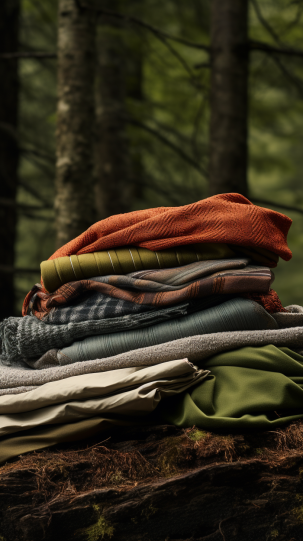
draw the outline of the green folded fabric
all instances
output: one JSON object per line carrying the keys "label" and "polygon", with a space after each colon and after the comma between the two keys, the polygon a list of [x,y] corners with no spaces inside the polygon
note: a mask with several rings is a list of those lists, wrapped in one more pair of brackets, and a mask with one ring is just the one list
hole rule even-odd
{"label": "green folded fabric", "polygon": [[280,426],[286,423],[303,417],[303,357],[287,348],[278,348],[272,345],[261,347],[247,347],[213,356],[203,364],[203,368],[211,371],[210,375],[199,385],[179,397],[164,401],[159,407],[157,411],[163,422],[167,422],[183,427],[195,426],[206,430],[231,429],[267,429],[273,426]]}
{"label": "green folded fabric", "polygon": [[64,284],[76,280],[87,279],[96,276],[102,276],[110,274],[125,274],[141,270],[157,269],[175,267],[186,265],[198,261],[217,259],[231,258],[235,256],[235,252],[225,244],[216,243],[218,244],[207,244],[193,245],[164,250],[155,252],[144,248],[134,247],[119,248],[103,251],[80,255],[74,255],[41,262],[41,274],[45,289],[50,292],[54,291]]}
{"label": "green folded fabric", "polygon": [[[137,420],[132,417],[128,419],[119,417],[117,418],[103,416],[99,416],[70,423],[65,423],[61,425],[46,425],[26,431],[26,434],[20,432],[16,435],[9,437],[0,438],[0,464],[20,455],[62,443],[72,443],[81,440],[86,440],[91,437],[101,434],[104,430],[111,430],[125,426],[134,426],[142,424],[142,420]],[[146,424],[145,417],[144,424]]]}
{"label": "green folded fabric", "polygon": [[[144,423],[168,423],[183,427],[190,427],[194,425],[198,428],[213,431],[219,430],[268,429],[281,426],[303,417],[303,357],[287,348],[277,348],[272,345],[261,347],[247,347],[214,356],[202,364],[204,369],[211,370],[211,374],[192,390],[175,397],[163,398],[157,407],[155,414],[144,416]],[[112,429],[116,426],[138,425],[138,419],[134,416],[117,417],[113,416],[107,418],[106,414],[59,425],[49,425],[26,430],[26,434],[20,432],[13,436],[0,438],[0,463],[22,453],[51,446],[62,442],[75,441],[95,435],[105,429]]]}
{"label": "green folded fabric", "polygon": [[[113,429],[125,426],[134,426],[142,424],[142,420],[133,418],[135,417],[128,418],[99,416],[61,425],[46,425],[26,431],[26,434],[21,432],[14,436],[0,438],[0,464],[19,455],[57,445],[63,443],[72,443],[81,440],[86,440],[91,437],[100,434],[106,430],[110,430],[112,434]],[[146,421],[144,417],[144,425]]]}
{"label": "green folded fabric", "polygon": [[217,306],[195,313],[150,326],[146,328],[114,333],[106,335],[91,336],[81,341],[74,342],[71,346],[66,347],[57,353],[57,357],[61,365],[84,361],[92,359],[104,358],[124,352],[171,341],[186,337],[227,331],[267,329],[274,329],[279,328],[274,318],[259,305],[253,301],[240,298],[236,298],[223,303]]}

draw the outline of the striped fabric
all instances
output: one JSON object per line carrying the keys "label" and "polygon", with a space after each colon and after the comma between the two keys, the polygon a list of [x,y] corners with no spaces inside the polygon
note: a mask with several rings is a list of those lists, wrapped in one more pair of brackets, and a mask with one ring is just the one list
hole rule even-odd
{"label": "striped fabric", "polygon": [[57,290],[63,284],[76,280],[81,280],[97,276],[104,276],[109,274],[120,275],[142,270],[157,269],[163,269],[173,267],[180,267],[197,261],[214,260],[236,256],[235,254],[227,245],[217,244],[208,244],[206,245],[192,246],[155,252],[142,248],[131,247],[121,248],[81,255],[73,255],[41,262],[41,274],[45,289],[50,292]]}
{"label": "striped fabric", "polygon": [[224,259],[226,260],[203,261],[177,268],[146,271],[140,271],[126,275],[114,275],[95,277],[90,280],[82,280],[71,282],[62,286],[52,294],[47,294],[38,288],[30,306],[31,313],[41,320],[54,309],[58,311],[70,305],[69,316],[73,319],[73,311],[81,312],[89,306],[93,309],[94,319],[97,307],[101,317],[110,317],[173,305],[195,299],[203,298],[213,295],[226,294],[239,295],[254,292],[260,294],[268,294],[273,277],[272,272],[266,267],[248,265],[249,259]]}
{"label": "striped fabric", "polygon": [[[137,211],[110,217],[94,224],[86,231],[55,252],[49,259],[53,260],[61,257],[86,254],[123,247],[134,246],[154,251],[160,251],[183,246],[205,243],[218,243],[248,248],[266,250],[279,256],[286,260],[290,259],[292,255],[287,245],[287,234],[292,221],[284,215],[274,211],[253,205],[249,200],[239,194],[220,194],[192,204],[180,207],[163,207]],[[26,316],[28,307],[34,292],[31,290],[24,300],[22,314]],[[277,261],[273,261],[271,266],[276,266]]]}
{"label": "striped fabric", "polygon": [[272,329],[278,328],[276,321],[264,309],[254,302],[242,299],[232,299],[215,307],[151,326],[145,329],[139,329],[98,336],[89,337],[74,343],[58,352],[57,356],[60,364],[68,364],[92,359],[105,358],[128,351],[155,345],[190,336],[229,331],[243,330]]}

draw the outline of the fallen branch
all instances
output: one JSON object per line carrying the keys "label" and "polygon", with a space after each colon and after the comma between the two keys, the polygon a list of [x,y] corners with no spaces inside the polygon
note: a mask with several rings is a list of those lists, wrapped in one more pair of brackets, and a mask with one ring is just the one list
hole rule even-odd
{"label": "fallen branch", "polygon": [[205,177],[206,176],[206,172],[197,161],[187,154],[178,146],[165,137],[165,136],[158,131],[151,127],[141,122],[131,118],[128,118],[127,121],[128,123],[139,127],[152,134],[153,135],[179,155],[182,159],[191,165],[201,174]]}
{"label": "fallen branch", "polygon": [[295,86],[301,97],[302,97],[303,93],[303,81],[292,73],[290,71],[284,64],[281,60],[277,55],[272,55],[272,59],[276,64],[285,77],[287,77],[291,83]]}
{"label": "fallen branch", "polygon": [[32,52],[30,51],[20,52],[16,52],[4,53],[0,54],[0,59],[31,59],[50,59],[57,58],[57,53],[52,52],[46,53],[48,52]]}
{"label": "fallen branch", "polygon": [[258,3],[257,0],[251,0],[251,2],[253,6],[258,19],[263,26],[272,37],[278,44],[281,44],[279,37],[268,22],[263,16]]}
{"label": "fallen branch", "polygon": [[43,198],[39,192],[38,192],[32,187],[22,180],[19,180],[19,186],[21,186],[24,190],[37,199],[37,200],[42,202],[43,203],[43,207],[50,209],[53,208],[53,205]]}
{"label": "fallen branch", "polygon": [[201,68],[210,69],[211,67],[211,63],[203,62],[201,63],[199,63],[194,65],[194,69],[203,69]]}
{"label": "fallen branch", "polygon": [[49,209],[53,208],[50,206],[35,205],[31,205],[19,203],[13,199],[4,198],[0,198],[0,206],[5,207],[14,207],[18,209],[22,209],[26,211],[37,211]]}
{"label": "fallen branch", "polygon": [[210,47],[204,44],[193,42],[177,36],[174,36],[151,25],[135,17],[130,16],[120,13],[109,10],[104,9],[91,6],[84,5],[80,0],[75,0],[77,7],[81,10],[90,10],[94,11],[100,15],[104,15],[116,18],[126,23],[134,24],[142,27],[148,30],[155,35],[170,40],[178,42],[189,47],[199,49],[208,52],[210,51]]}
{"label": "fallen branch", "polygon": [[274,207],[283,209],[288,211],[297,212],[301,214],[303,214],[303,209],[289,205],[287,205],[280,203],[261,199],[252,197],[249,199],[256,204],[266,205],[270,207]]}
{"label": "fallen branch", "polygon": [[34,268],[15,268],[14,266],[6,265],[0,265],[0,273],[6,273],[10,274],[15,273],[33,273],[40,274],[40,270],[38,268],[32,269]]}
{"label": "fallen branch", "polygon": [[264,52],[268,54],[280,54],[290,56],[296,56],[302,58],[303,56],[303,50],[291,47],[276,47],[268,44],[264,42],[254,40],[250,40],[249,42],[249,46],[250,50],[258,50]]}

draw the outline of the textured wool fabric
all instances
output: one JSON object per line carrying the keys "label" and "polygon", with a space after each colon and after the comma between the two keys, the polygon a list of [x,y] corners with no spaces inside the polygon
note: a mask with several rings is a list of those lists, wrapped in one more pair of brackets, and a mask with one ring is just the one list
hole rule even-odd
{"label": "textured wool fabric", "polygon": [[28,316],[22,317],[9,317],[0,324],[0,361],[7,366],[23,367],[40,357],[51,348],[62,348],[71,344],[76,340],[89,336],[106,334],[154,325],[162,321],[166,321],[209,308],[228,300],[224,295],[216,295],[204,299],[167,308],[119,317],[93,320],[88,317],[79,322],[71,320],[66,324],[55,325],[42,322],[35,317]]}
{"label": "textured wool fabric", "polygon": [[50,259],[76,254],[77,255],[126,246],[138,246],[152,250],[161,250],[178,246],[199,243],[211,243],[216,242],[251,247],[263,247],[287,260],[291,259],[291,253],[287,245],[286,238],[291,222],[290,218],[275,211],[256,206],[242,195],[230,193],[213,196],[195,203],[179,207],[162,207],[138,211],[112,216],[93,225],[85,232],[56,251]]}
{"label": "textured wool fabric", "polygon": [[[290,259],[292,255],[287,245],[287,235],[291,222],[289,218],[277,212],[253,205],[249,200],[239,194],[220,194],[192,204],[180,207],[163,207],[132,212],[110,217],[95,224],[82,234],[55,252],[50,259],[74,255],[80,255],[119,247],[136,246],[153,250],[162,250],[179,246],[201,243],[223,243],[255,248],[262,248],[272,252],[286,260]],[[30,291],[26,297],[23,306],[23,315],[27,314],[27,307],[34,292]]]}
{"label": "textured wool fabric", "polygon": [[279,347],[286,346],[303,352],[303,327],[290,328],[271,330],[243,331],[226,332],[192,336],[157,345],[142,348],[106,358],[76,363],[64,366],[59,366],[57,355],[57,350],[51,350],[40,358],[40,370],[32,370],[27,367],[10,367],[0,364],[1,375],[0,382],[0,395],[22,393],[27,389],[31,389],[52,381],[58,381],[76,375],[86,374],[136,366],[149,366],[186,357],[191,361],[203,367],[205,360],[212,356],[225,351],[229,351],[243,347],[252,346],[256,347],[273,344]]}
{"label": "textured wool fabric", "polygon": [[[142,248],[130,247],[87,254],[68,256],[41,262],[41,274],[44,287],[49,293],[56,290],[62,285],[71,281],[87,279],[96,276],[105,276],[109,274],[122,275],[142,270],[161,269],[186,266],[197,261],[217,260],[236,257],[236,252],[225,244],[207,244],[193,245],[155,252]],[[276,255],[272,253],[266,258],[264,252],[260,253],[247,249],[246,251],[261,263],[265,260],[271,264]],[[242,249],[238,248],[238,252]]]}
{"label": "textured wool fabric", "polygon": [[[100,298],[95,300],[95,306],[106,310],[102,317],[111,317],[111,313],[116,316],[136,311],[135,307],[130,305],[145,305],[149,307],[169,306],[190,300],[216,294],[243,294],[247,293],[268,294],[274,276],[268,267],[251,266],[248,259],[223,259],[225,260],[203,261],[194,263],[177,268],[158,270],[141,271],[125,275],[114,275],[94,277],[90,280],[83,280],[71,282],[62,286],[52,294],[48,294],[38,289],[30,304],[31,313],[41,320],[52,308],[59,307],[72,303],[76,303],[77,298],[80,302],[83,295],[95,292],[99,294]],[[109,297],[123,301],[119,303],[110,302]],[[76,309],[81,309],[80,303]]]}
{"label": "textured wool fabric", "polygon": [[208,430],[227,429],[268,429],[303,417],[303,357],[287,348],[277,348],[272,345],[262,347],[247,347],[213,356],[202,365],[211,372],[202,385],[197,385],[192,391],[187,392],[177,399],[166,400],[160,407],[162,421],[185,427],[194,426]]}
{"label": "textured wool fabric", "polygon": [[278,324],[279,328],[296,327],[303,326],[303,307],[298,305],[288,305],[285,313],[278,313],[272,314],[274,318]]}
{"label": "textured wool fabric", "polygon": [[[152,308],[147,305],[133,303],[110,297],[106,297],[97,293],[93,293],[88,295],[81,297],[81,301],[70,304],[66,306],[55,307],[45,314],[40,312],[36,313],[37,317],[36,319],[40,319],[44,323],[59,326],[71,323],[85,322],[103,320],[107,320],[107,326],[111,326],[110,320],[119,320],[123,317],[126,321],[135,315],[134,320],[138,320],[145,317],[153,320],[155,311],[160,314],[163,310],[170,314],[170,310],[178,309],[179,304],[173,306],[156,309],[156,307]],[[190,300],[186,303],[180,303],[188,305],[188,310],[201,310],[224,302],[230,298],[236,297],[238,295],[211,295],[211,296],[199,299]],[[40,317],[42,313],[44,317]]]}
{"label": "textured wool fabric", "polygon": [[242,297],[252,300],[258,303],[265,308],[268,312],[273,314],[277,312],[286,313],[287,311],[282,305],[277,293],[272,289],[266,294],[256,294],[258,293],[250,294],[243,294]]}
{"label": "textured wool fabric", "polygon": [[58,351],[57,356],[60,365],[108,357],[119,354],[123,352],[170,341],[198,334],[220,333],[226,331],[268,329],[273,329],[279,327],[273,317],[260,306],[252,301],[241,299],[233,299],[211,308],[154,325],[147,328],[133,330],[98,336],[90,336]]}
{"label": "textured wool fabric", "polygon": [[75,255],[63,257],[47,261],[43,261],[40,266],[42,280],[45,288],[48,292],[52,292],[58,289],[63,284],[76,280],[80,280],[90,278],[96,276],[104,276],[110,274],[126,274],[140,270],[159,269],[182,266],[198,261],[205,260],[212,260],[235,257],[235,253],[226,245],[222,244],[201,244],[154,252],[144,248],[131,247],[85,254],[79,256]]}
{"label": "textured wool fabric", "polygon": [[200,302],[196,306],[190,307],[189,304],[184,304],[173,307],[150,311],[140,314],[136,314],[129,316],[96,320],[89,320],[76,323],[72,321],[66,324],[60,325],[52,325],[46,324],[31,316],[19,317],[11,317],[0,323],[0,357],[3,364],[14,366],[22,365],[31,359],[36,359],[52,348],[61,348],[71,344],[74,340],[78,340],[89,336],[105,334],[137,328],[141,328],[174,318],[182,316],[192,311],[202,309]]}

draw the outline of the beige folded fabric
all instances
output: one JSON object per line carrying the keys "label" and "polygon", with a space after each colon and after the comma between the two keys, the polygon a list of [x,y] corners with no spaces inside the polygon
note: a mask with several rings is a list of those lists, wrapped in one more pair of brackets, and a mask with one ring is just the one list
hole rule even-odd
{"label": "beige folded fabric", "polygon": [[200,382],[208,375],[208,371],[200,370],[190,363],[186,358],[144,368],[140,367],[134,367],[100,373],[95,373],[72,377],[55,382],[48,383],[34,390],[17,395],[5,395],[0,397],[0,436],[6,435],[50,424],[70,423],[96,416],[127,417],[141,417],[153,411],[163,396],[171,396],[184,391],[193,385]]}
{"label": "beige folded fabric", "polygon": [[235,257],[235,252],[226,245],[217,243],[219,244],[208,244],[192,245],[159,251],[155,252],[144,248],[136,247],[117,248],[106,251],[95,252],[81,255],[73,255],[45,261],[41,262],[41,274],[45,289],[50,292],[57,290],[60,286],[71,281],[91,278],[95,276],[102,276],[112,274],[125,274],[141,270],[158,269],[182,266],[198,261],[213,259],[221,259]]}

